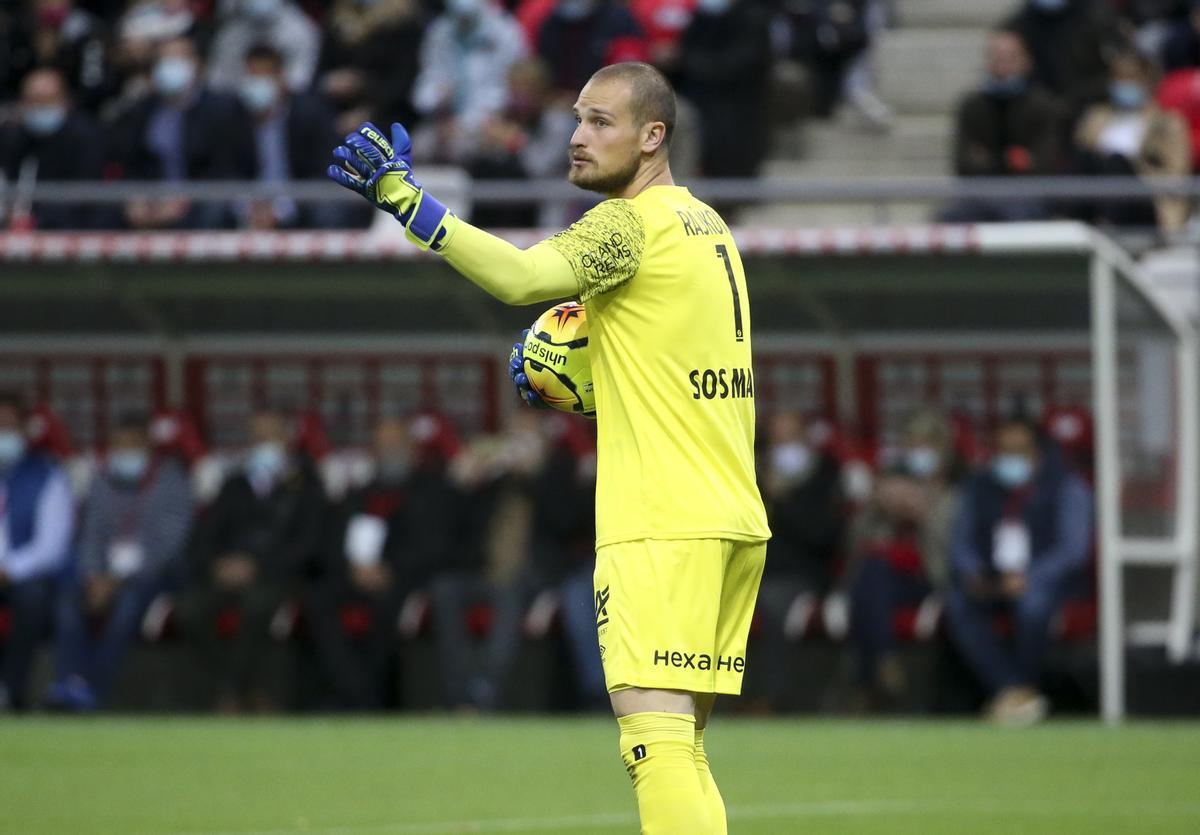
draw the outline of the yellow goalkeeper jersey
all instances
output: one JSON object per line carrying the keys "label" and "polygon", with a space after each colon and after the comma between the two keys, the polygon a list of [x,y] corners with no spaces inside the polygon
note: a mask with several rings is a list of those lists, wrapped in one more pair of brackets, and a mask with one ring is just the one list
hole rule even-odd
{"label": "yellow goalkeeper jersey", "polygon": [[538,245],[552,247],[569,261],[580,284],[580,299],[586,305],[598,424],[597,546],[638,539],[695,539],[764,540],[771,536],[755,476],[754,444],[755,416],[749,303],[742,263],[731,233],[717,213],[680,186],[653,186],[632,199],[606,199],[569,228]]}

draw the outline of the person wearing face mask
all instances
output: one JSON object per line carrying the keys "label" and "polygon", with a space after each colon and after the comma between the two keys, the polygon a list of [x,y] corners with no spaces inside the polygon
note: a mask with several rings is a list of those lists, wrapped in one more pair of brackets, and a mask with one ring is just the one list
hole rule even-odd
{"label": "person wearing face mask", "polygon": [[[1038,689],[1053,617],[1067,598],[1081,590],[1091,553],[1094,523],[1092,496],[1085,482],[1065,469],[1053,444],[1041,444],[1036,424],[1022,417],[1006,418],[996,431],[993,456],[989,464],[965,481],[950,544],[951,586],[944,604],[949,634],[965,662],[990,697],[985,713],[992,722],[1017,725],[1035,723],[1045,717],[1049,705]],[[1012,622],[1011,640],[1003,640],[994,627],[995,614],[1006,613]]]}
{"label": "person wearing face mask", "polygon": [[850,634],[856,680],[856,706],[868,710],[893,708],[905,697],[907,675],[897,651],[894,620],[899,609],[917,607],[934,594],[943,593],[947,585],[949,537],[958,500],[957,484],[963,467],[954,447],[954,433],[947,416],[937,408],[925,407],[916,411],[905,420],[899,459],[878,478],[872,496],[853,521],[849,562],[845,571],[850,608]]}
{"label": "person wearing face mask", "polygon": [[708,177],[755,177],[767,150],[767,130],[765,94],[771,65],[769,17],[765,8],[750,0],[699,0],[694,14],[680,41],[679,92],[695,104],[699,112],[701,131],[701,172]]}
{"label": "person wearing face mask", "polygon": [[269,44],[283,57],[284,75],[288,89],[296,93],[308,91],[312,85],[320,54],[320,30],[314,21],[292,0],[235,0],[228,8],[227,17],[219,24],[208,55],[208,81],[216,89],[233,92],[238,88],[247,56],[256,45]]}
{"label": "person wearing face mask", "polygon": [[6,26],[0,26],[0,54],[4,59],[0,64],[0,100],[16,98],[22,79],[38,67],[55,67],[61,71],[72,99],[83,109],[94,112],[115,89],[108,51],[108,33],[105,26],[96,16],[81,8],[72,0],[27,0],[22,3],[5,4],[19,7],[3,16],[9,19]]}
{"label": "person wearing face mask", "polygon": [[57,709],[87,711],[103,706],[129,645],[135,640],[145,612],[154,598],[169,587],[191,525],[193,505],[189,472],[179,460],[153,454],[146,415],[122,415],[114,428],[102,470],[92,482],[82,516],[77,568],[65,580],[56,611],[56,677],[46,696],[47,705]]}
{"label": "person wearing face mask", "polygon": [[[74,107],[62,72],[55,68],[40,68],[30,72],[21,82],[21,96],[15,119],[0,129],[0,169],[9,182],[15,182],[32,167],[37,182],[76,181],[99,181],[102,175],[104,136],[98,125],[87,114]],[[94,205],[82,204],[35,202],[32,207],[32,221],[36,228],[48,230],[95,228],[101,216]]]}
{"label": "person wearing face mask", "polygon": [[796,412],[784,412],[773,416],[768,426],[768,442],[762,467],[762,491],[773,536],[768,546],[767,558],[756,607],[763,621],[758,669],[765,671],[763,709],[782,710],[792,683],[789,658],[795,636],[790,634],[789,616],[806,597],[812,598],[827,592],[833,583],[833,563],[840,554],[846,532],[847,506],[841,487],[841,468],[837,460],[811,442],[805,420]]}
{"label": "person wearing face mask", "polygon": [[[152,92],[131,106],[113,125],[109,152],[111,165],[124,179],[175,182],[198,180],[253,180],[255,156],[251,119],[236,97],[207,89],[203,82],[203,68],[195,42],[189,37],[174,37],[160,43],[151,75]],[[210,229],[231,227],[235,219],[227,203],[196,202],[178,198],[155,200],[140,198],[125,205],[125,221],[134,229]]]}
{"label": "person wearing face mask", "polygon": [[323,20],[322,43],[317,86],[339,111],[337,134],[344,136],[364,120],[384,121],[394,119],[406,124],[415,123],[417,115],[410,98],[420,66],[420,46],[428,21],[423,4],[416,0],[334,0]]}
{"label": "person wearing face mask", "polygon": [[1015,31],[1026,45],[1032,59],[1031,81],[1066,103],[1068,123],[1073,123],[1088,105],[1105,99],[1107,90],[1106,55],[1123,44],[1124,38],[1112,4],[1087,0],[1026,0],[1025,6],[1002,23],[1002,29]]}
{"label": "person wearing face mask", "polygon": [[[310,459],[291,449],[288,419],[276,408],[261,408],[249,420],[249,444],[240,467],[228,476],[214,501],[198,521],[189,548],[189,567],[194,577],[178,606],[179,622],[201,665],[216,678],[219,708],[232,712],[251,706],[270,707],[280,695],[271,689],[261,663],[269,644],[271,621],[282,605],[296,596],[302,577],[314,567],[319,557],[326,507],[324,489]],[[240,622],[234,635],[225,640],[217,629],[221,612],[238,611]]]}
{"label": "person wearing face mask", "polygon": [[[561,176],[568,164],[557,151],[567,145],[576,125],[571,111],[552,99],[547,68],[540,60],[529,58],[517,61],[509,70],[505,107],[484,123],[478,147],[469,159],[468,170],[475,178],[507,178],[520,179]],[[502,228],[540,228],[555,225],[562,211],[551,207],[497,206],[480,206],[472,212],[472,221],[480,225]]]}
{"label": "person wearing face mask", "polygon": [[429,138],[414,137],[414,148],[436,148],[441,162],[461,163],[479,147],[479,137],[486,122],[505,108],[508,72],[515,62],[525,57],[527,46],[520,28],[510,13],[490,0],[447,0],[444,13],[431,23],[422,42],[420,53],[420,70],[412,90],[412,102],[416,111],[428,120],[422,132]]}
{"label": "person wearing face mask", "polygon": [[[490,597],[495,600],[496,615],[488,640],[484,666],[468,683],[466,695],[473,708],[509,710],[518,707],[518,684],[514,673],[529,624],[543,600],[557,599],[580,703],[587,707],[602,707],[607,701],[595,630],[595,601],[591,578],[594,572],[595,442],[588,426],[565,416],[544,416],[530,411],[514,414],[504,444],[504,471],[494,489],[488,529]],[[461,664],[468,656],[461,648],[455,656]],[[468,640],[462,629],[457,640],[462,647]]]}
{"label": "person wearing face mask", "polygon": [[21,399],[15,394],[0,391],[0,601],[10,609],[12,624],[7,638],[0,650],[0,712],[27,707],[27,681],[35,650],[51,616],[57,577],[68,558],[74,526],[74,501],[66,474],[58,464],[30,448],[24,432],[25,414]]}
{"label": "person wearing face mask", "polygon": [[[1030,56],[1019,34],[1009,29],[992,32],[988,42],[986,75],[980,87],[965,96],[958,107],[954,145],[955,170],[958,177],[1027,176],[1058,173],[1065,159],[1064,137],[1065,107],[1053,96],[1032,81]],[[987,201],[971,199],[945,210],[941,219],[951,222],[1013,221],[1043,219],[1049,216],[1048,207],[1040,201]]]}
{"label": "person wearing face mask", "polygon": [[[457,522],[454,512],[455,500],[442,468],[421,459],[414,447],[408,419],[387,416],[375,426],[372,443],[373,476],[367,484],[350,492],[334,511],[330,534],[323,549],[320,574],[306,600],[306,610],[330,706],[354,710],[375,710],[395,705],[394,680],[397,644],[395,624],[402,602],[409,593],[425,585],[434,566],[447,556],[449,534]],[[350,616],[358,618],[353,627],[346,626]]]}
{"label": "person wearing face mask", "polygon": [[[1191,173],[1191,147],[1187,124],[1179,114],[1159,107],[1152,96],[1156,80],[1155,69],[1149,59],[1133,50],[1115,54],[1111,62],[1108,103],[1094,105],[1086,111],[1076,130],[1077,163],[1081,173],[1110,176],[1185,177]],[[1091,222],[1123,226],[1157,227],[1168,236],[1182,229],[1190,212],[1190,203],[1187,198],[1160,196],[1151,201],[1097,201],[1084,209],[1085,218]]]}
{"label": "person wearing face mask", "polygon": [[[256,179],[269,182],[312,179],[323,175],[327,162],[323,151],[335,137],[333,114],[324,99],[314,94],[297,94],[289,91],[284,76],[283,57],[277,50],[267,44],[258,44],[247,55],[244,75],[239,84],[238,93],[243,105],[253,118],[256,152]],[[337,204],[298,204],[288,198],[278,198],[272,201],[256,201],[248,205],[247,220],[251,228],[263,230],[291,228],[324,228],[345,225],[347,212]]]}
{"label": "person wearing face mask", "polygon": [[595,71],[608,64],[632,60],[647,60],[649,48],[642,30],[627,7],[612,0],[557,0],[552,11],[539,28],[536,40],[536,52],[549,68],[552,87],[563,94],[573,96]]}

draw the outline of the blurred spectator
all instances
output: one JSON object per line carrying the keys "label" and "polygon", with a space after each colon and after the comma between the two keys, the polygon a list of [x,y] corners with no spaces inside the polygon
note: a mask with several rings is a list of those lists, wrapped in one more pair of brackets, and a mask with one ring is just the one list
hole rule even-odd
{"label": "blurred spectator", "polygon": [[880,476],[870,500],[854,521],[851,551],[852,564],[847,568],[851,613],[851,638],[856,658],[857,681],[866,707],[884,707],[895,703],[905,690],[905,674],[895,653],[895,617],[899,609],[918,606],[932,593],[942,593],[947,586],[949,541],[958,498],[955,482],[961,468],[954,450],[954,433],[948,417],[934,409],[923,409],[910,416],[905,424],[900,465]]}
{"label": "blurred spectator", "polygon": [[[1011,31],[999,30],[991,34],[988,47],[987,75],[981,87],[966,96],[958,107],[955,140],[955,171],[962,177],[1000,176],[1026,176],[1058,173],[1063,163],[1064,112],[1060,103],[1044,90],[1030,83],[1031,63],[1029,55],[1019,35]],[[943,213],[943,219],[952,222],[1007,221],[1043,219],[1049,215],[1048,207],[1039,200],[995,201],[968,199]]]}
{"label": "blurred spectator", "polygon": [[228,18],[220,23],[209,53],[209,81],[215,89],[236,90],[248,54],[255,45],[265,43],[275,48],[284,57],[284,73],[289,89],[296,92],[308,91],[313,81],[320,51],[320,32],[314,21],[305,14],[293,0],[237,0]]}
{"label": "blurred spectator", "polygon": [[1189,129],[1193,171],[1200,172],[1200,68],[1177,70],[1164,78],[1155,95],[1156,103],[1164,110],[1178,113],[1184,120]]}
{"label": "blurred spectator", "polygon": [[384,127],[396,120],[408,126],[415,124],[416,112],[411,105],[411,94],[419,68],[420,45],[424,29],[424,18],[419,0],[335,0],[325,18],[319,87],[344,116],[339,121],[337,134],[343,135],[352,131],[363,121],[372,120]]}
{"label": "blurred spectator", "polygon": [[[1089,107],[1077,128],[1075,140],[1082,173],[1115,176],[1185,176],[1191,172],[1191,148],[1186,124],[1178,114],[1162,110],[1150,96],[1154,87],[1154,71],[1148,59],[1134,51],[1124,51],[1113,57],[1110,74],[1110,102]],[[1098,201],[1085,209],[1089,221],[1106,224],[1158,227],[1167,235],[1180,230],[1186,222],[1190,207],[1187,198],[1163,196],[1150,201]]]}
{"label": "blurred spectator", "polygon": [[[130,108],[111,129],[110,153],[125,179],[168,181],[253,179],[256,157],[251,119],[237,99],[202,87],[202,68],[195,44],[189,38],[173,38],[162,43],[152,75],[154,92]],[[222,228],[232,224],[232,216],[225,203],[192,202],[182,198],[157,199],[139,198],[125,206],[126,222],[135,229],[173,228],[196,229]]]}
{"label": "blurred spectator", "polygon": [[631,0],[629,7],[635,19],[645,34],[648,53],[648,61],[666,73],[672,74],[678,65],[680,40],[699,4],[696,0]]}
{"label": "blurred spectator", "polygon": [[789,615],[801,595],[821,595],[832,586],[835,561],[840,554],[847,521],[847,509],[841,487],[841,468],[836,458],[812,445],[808,440],[805,422],[799,414],[789,412],[776,415],[770,423],[763,492],[773,535],[768,547],[768,556],[759,595],[758,610],[764,622],[760,667],[767,672],[765,697],[771,707],[778,708],[791,683],[788,650],[794,637],[788,627]]}
{"label": "blurred spectator", "polygon": [[1116,9],[1122,28],[1130,34],[1130,40],[1138,50],[1148,55],[1162,56],[1164,42],[1169,38],[1176,25],[1185,22],[1192,0],[1109,0]]}
{"label": "blurred spectator", "polygon": [[[399,418],[383,419],[375,429],[373,441],[374,477],[368,485],[351,493],[342,503],[326,549],[321,580],[313,587],[308,606],[310,628],[327,681],[334,687],[339,705],[351,709],[378,709],[387,705],[387,684],[396,646],[396,618],[405,595],[414,589],[423,567],[442,553],[420,553],[428,543],[428,534],[438,528],[438,519],[426,516],[428,497],[437,491],[424,481],[426,473],[414,469],[414,455],[406,423]],[[349,634],[341,614],[350,606],[367,610],[369,617],[356,634]],[[441,530],[445,530],[448,520],[442,518]]]}
{"label": "blurred spectator", "polygon": [[806,3],[784,4],[782,33],[786,42],[785,53],[805,66],[810,74],[813,112],[818,117],[827,118],[833,115],[838,104],[844,100],[853,107],[869,126],[878,129],[888,129],[892,118],[891,110],[874,93],[871,68],[871,49],[875,34],[882,28],[885,16],[884,5],[876,0],[813,0]]}
{"label": "blurred spectator", "polygon": [[3,677],[0,681],[0,710],[25,707],[27,678],[36,648],[50,620],[57,577],[68,558],[74,524],[73,498],[66,474],[54,461],[30,449],[24,430],[25,415],[20,398],[10,393],[0,393],[0,604],[8,606],[11,624],[3,649]]}
{"label": "blurred spectator", "polygon": [[269,627],[280,606],[293,597],[303,573],[313,565],[320,552],[325,499],[321,484],[309,459],[290,450],[287,419],[277,410],[264,409],[252,415],[249,428],[251,443],[241,469],[227,478],[213,504],[199,519],[191,546],[196,577],[179,604],[179,623],[202,662],[220,678],[219,706],[225,710],[238,710],[252,703],[270,704],[259,665],[270,638]]}
{"label": "blurred spectator", "polygon": [[537,53],[549,66],[552,88],[572,100],[595,71],[608,64],[629,60],[646,60],[649,56],[641,29],[626,6],[611,0],[558,0],[551,13],[542,24],[536,40]]}
{"label": "blurred spectator", "polygon": [[487,0],[449,0],[444,14],[435,19],[428,29],[421,46],[420,71],[413,90],[413,104],[418,113],[430,119],[422,129],[436,135],[414,141],[414,147],[444,162],[460,162],[476,148],[480,131],[485,122],[503,109],[506,103],[506,82],[510,68],[526,54],[526,45],[519,26],[507,11]]}
{"label": "blurred spectator", "polygon": [[1163,63],[1166,70],[1171,71],[1188,68],[1200,68],[1200,0],[1190,0],[1190,12],[1186,19],[1173,26],[1163,43]]}
{"label": "blurred spectator", "polygon": [[1003,28],[1016,31],[1024,41],[1033,59],[1033,82],[1065,101],[1069,108],[1070,118],[1074,119],[1087,105],[1107,99],[1107,83],[1106,59],[1109,53],[1122,42],[1116,19],[1109,4],[1090,0],[1027,0],[1025,7],[1004,23]]}
{"label": "blurred spectator", "polygon": [[99,707],[105,700],[128,647],[136,639],[144,613],[154,598],[168,587],[184,545],[193,512],[189,471],[176,458],[153,458],[147,417],[128,415],[117,421],[103,473],[93,480],[82,516],[77,569],[66,578],[58,603],[56,625],[56,679],[46,698],[50,706],[73,710],[90,710]]}
{"label": "blurred spectator", "polygon": [[103,24],[89,12],[76,7],[74,0],[24,0],[25,12],[13,12],[8,26],[0,26],[0,99],[15,99],[21,81],[30,70],[39,67],[55,67],[62,71],[75,101],[85,109],[94,110],[110,91],[107,33]]}
{"label": "blurred spectator", "polygon": [[[92,118],[74,106],[60,69],[42,68],[30,72],[23,81],[17,121],[5,125],[0,135],[0,166],[6,179],[23,190],[37,182],[74,181],[97,181],[101,179],[104,154],[103,133]],[[83,229],[92,227],[97,217],[95,206],[84,203],[35,203],[31,207],[32,225],[42,230]]]}
{"label": "blurred spectator", "polygon": [[682,36],[678,69],[679,93],[694,103],[699,112],[702,143],[701,171],[707,177],[754,177],[768,149],[766,97],[770,65],[770,35],[768,13],[754,0],[699,0],[695,14]]}
{"label": "blurred spectator", "polygon": [[575,419],[542,415],[529,411],[520,413],[508,435],[505,458],[507,474],[503,488],[510,501],[500,503],[491,530],[503,532],[515,549],[514,564],[495,593],[497,611],[486,654],[486,674],[472,683],[470,694],[477,707],[506,709],[512,706],[510,695],[513,668],[522,644],[529,609],[543,594],[557,594],[579,692],[589,707],[608,704],[597,640],[593,585],[594,562],[595,448]]}
{"label": "blurred spectator", "polygon": [[[283,76],[283,59],[279,52],[269,45],[258,45],[247,54],[245,70],[238,91],[243,105],[253,118],[256,153],[256,180],[268,182],[323,179],[331,150],[337,143],[333,113],[324,100],[313,94],[296,94],[289,92]],[[285,196],[273,200],[253,201],[248,210],[249,227],[259,230],[294,228],[322,228],[342,225],[347,212],[340,203],[298,204]]]}
{"label": "blurred spectator", "polygon": [[[1040,445],[1036,425],[1018,417],[1004,421],[996,432],[993,458],[989,467],[973,475],[965,484],[950,544],[951,586],[945,606],[950,635],[967,663],[992,698],[988,708],[988,716],[999,723],[1024,724],[1039,721],[1047,711],[1046,701],[1037,690],[1054,614],[1084,578],[1091,549],[1093,527],[1091,494],[1081,479],[1065,471],[1052,444]],[[1012,644],[1003,641],[993,622],[996,614],[1007,614],[1012,622]]]}
{"label": "blurred spectator", "polygon": [[104,119],[115,120],[127,109],[152,91],[152,74],[159,48],[164,41],[187,36],[199,45],[207,43],[210,25],[206,15],[202,15],[199,6],[190,0],[134,0],[120,17],[116,25],[116,41],[113,49],[112,62],[114,95],[107,100],[100,114]]}
{"label": "blurred spectator", "polygon": [[[552,97],[545,65],[536,59],[524,59],[515,63],[509,71],[505,107],[484,124],[478,148],[469,165],[470,174],[478,178],[534,178],[563,176],[567,166],[567,149],[576,126],[573,112]],[[550,226],[549,218],[541,222],[536,208],[505,207],[481,207],[473,212],[472,221],[480,226],[513,228]]]}

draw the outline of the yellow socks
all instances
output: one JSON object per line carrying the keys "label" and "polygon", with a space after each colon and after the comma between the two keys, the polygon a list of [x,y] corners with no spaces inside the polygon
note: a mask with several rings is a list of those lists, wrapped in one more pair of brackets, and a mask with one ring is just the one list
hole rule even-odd
{"label": "yellow socks", "polygon": [[694,716],[661,712],[643,712],[618,718],[621,754],[632,780],[638,803],[642,835],[708,835],[725,831],[723,819],[719,830],[710,820],[711,801],[707,798],[701,783],[696,754],[697,742]]}
{"label": "yellow socks", "polygon": [[728,835],[726,812],[723,800],[710,770],[706,753],[704,747],[704,730],[696,730],[694,736],[694,749],[695,763],[709,816],[711,828],[711,832],[715,835]]}

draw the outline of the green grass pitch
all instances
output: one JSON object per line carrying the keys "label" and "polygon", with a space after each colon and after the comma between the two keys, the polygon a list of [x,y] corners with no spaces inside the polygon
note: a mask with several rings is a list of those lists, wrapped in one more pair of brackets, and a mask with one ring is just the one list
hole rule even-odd
{"label": "green grass pitch", "polygon": [[[637,832],[633,795],[617,755],[615,725],[600,718],[454,719],[447,718],[303,719],[107,718],[90,719],[11,719],[0,722],[0,833],[172,833],[177,835],[319,833],[338,835],[437,835],[443,833],[550,833],[594,835]],[[727,804],[732,835],[792,833],[1140,833],[1200,833],[1200,723],[1137,723],[1115,730],[1089,722],[1054,723],[1024,731],[1006,731],[966,722],[863,722],[717,719],[709,733],[708,748]]]}

